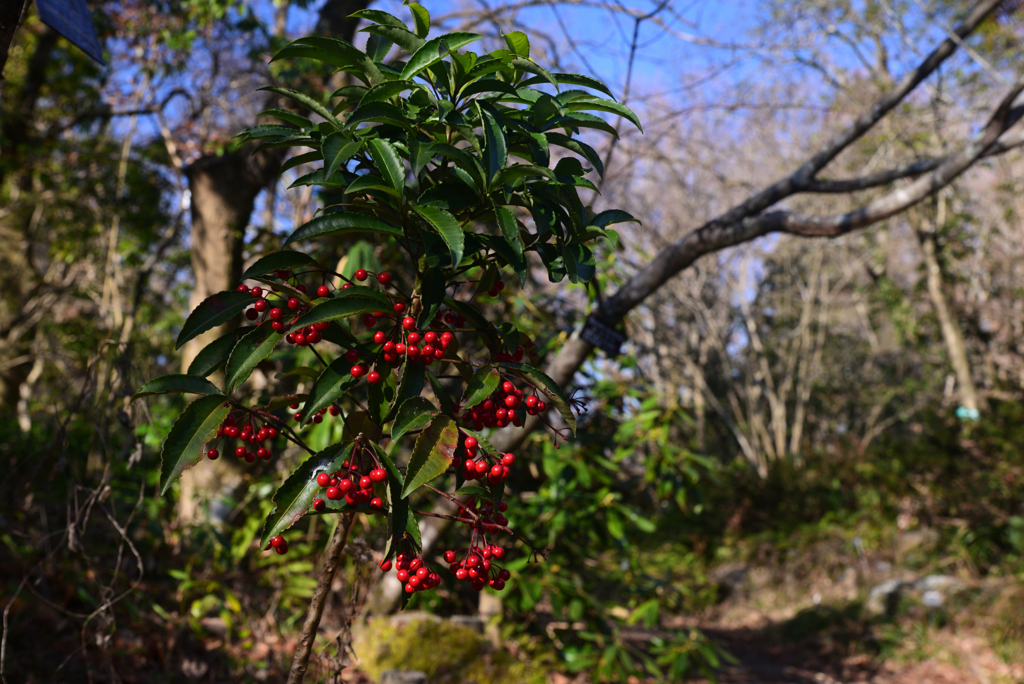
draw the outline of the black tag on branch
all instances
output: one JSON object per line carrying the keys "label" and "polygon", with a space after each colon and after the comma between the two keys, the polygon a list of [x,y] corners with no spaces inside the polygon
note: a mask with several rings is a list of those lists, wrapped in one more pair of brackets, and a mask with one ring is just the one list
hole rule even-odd
{"label": "black tag on branch", "polygon": [[37,11],[41,20],[83,51],[87,55],[100,64],[106,66],[102,56],[102,49],[96,33],[94,25],[85,0],[36,0]]}
{"label": "black tag on branch", "polygon": [[587,318],[580,335],[582,339],[600,349],[613,358],[619,355],[621,346],[627,339],[624,334],[592,315]]}

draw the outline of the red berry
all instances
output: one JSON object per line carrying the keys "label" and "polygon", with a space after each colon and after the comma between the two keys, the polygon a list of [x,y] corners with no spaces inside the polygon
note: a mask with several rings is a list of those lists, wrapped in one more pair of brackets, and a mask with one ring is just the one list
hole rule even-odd
{"label": "red berry", "polygon": [[370,505],[371,509],[376,510],[382,510],[385,508],[383,499],[377,497],[370,500]]}
{"label": "red berry", "polygon": [[381,375],[377,371],[373,371],[368,374],[367,379],[370,384],[378,384],[381,380]]}
{"label": "red berry", "polygon": [[215,448],[210,448],[207,452],[207,457],[211,460],[216,460],[219,456],[219,451]]}
{"label": "red berry", "polygon": [[237,291],[242,292],[248,292],[249,290],[248,285],[247,287],[245,284],[241,284],[236,287]]}
{"label": "red berry", "polygon": [[381,482],[387,479],[387,471],[382,468],[378,469],[375,469],[370,472],[370,478],[375,482]]}
{"label": "red berry", "polygon": [[245,313],[246,318],[251,321],[258,319],[259,313],[254,309],[248,309]]}
{"label": "red berry", "polygon": [[514,395],[510,395],[505,398],[505,404],[509,409],[513,409],[517,407],[519,403],[519,399]]}
{"label": "red berry", "polygon": [[376,317],[372,314],[365,314],[362,319],[363,325],[369,328],[374,326],[377,321]]}
{"label": "red berry", "polygon": [[416,322],[414,318],[410,317],[407,317],[402,320],[402,325],[405,330],[410,331],[414,330],[416,326]]}
{"label": "red berry", "polygon": [[478,439],[472,436],[468,436],[465,440],[465,446],[467,450],[477,449],[478,444]]}
{"label": "red berry", "polygon": [[283,536],[278,535],[272,539],[270,543],[272,547],[276,548],[280,546],[285,543]]}
{"label": "red berry", "polygon": [[308,338],[303,334],[299,333],[294,335],[294,340],[295,344],[299,346],[304,346],[308,345]]}
{"label": "red berry", "polygon": [[255,286],[251,288],[250,292],[253,296],[257,297],[261,297],[263,293],[263,289],[259,286]]}
{"label": "red berry", "polygon": [[327,297],[330,292],[329,288],[325,285],[318,286],[317,293],[318,297]]}
{"label": "red berry", "polygon": [[386,272],[381,272],[383,273],[378,274],[377,279],[382,286],[386,286],[390,284],[391,278],[390,274]]}
{"label": "red berry", "polygon": [[455,575],[458,580],[463,580],[467,579],[468,575],[466,568],[460,568],[456,570]]}
{"label": "red berry", "polygon": [[394,348],[395,353],[400,356],[405,354],[407,349],[405,344],[401,343],[397,343]]}
{"label": "red berry", "polygon": [[382,571],[386,572],[392,569],[392,562],[389,558],[388,560],[382,560],[379,566]]}
{"label": "red berry", "polygon": [[511,576],[511,572],[506,569],[501,569],[498,573],[498,578],[504,581],[508,581]]}
{"label": "red berry", "polygon": [[351,349],[346,352],[345,358],[351,363],[356,363],[359,359],[359,351],[355,349]]}
{"label": "red berry", "polygon": [[510,394],[514,392],[515,388],[514,384],[510,381],[504,381],[502,385],[502,389],[505,394]]}
{"label": "red berry", "polygon": [[348,478],[343,478],[339,483],[339,489],[343,492],[347,493],[353,488],[353,484],[352,480]]}
{"label": "red berry", "polygon": [[396,577],[399,582],[406,582],[409,578],[409,573],[407,569],[401,569],[396,573]]}
{"label": "red berry", "polygon": [[355,279],[361,282],[366,280],[368,274],[365,269],[358,269],[354,275]]}
{"label": "red berry", "polygon": [[505,582],[499,578],[495,578],[490,581],[490,586],[497,591],[502,591],[505,587]]}
{"label": "red berry", "polygon": [[407,306],[402,302],[398,302],[393,305],[394,312],[400,314],[404,312]]}
{"label": "red berry", "polygon": [[326,508],[326,502],[322,499],[316,498],[313,504],[313,507],[316,512],[323,512]]}
{"label": "red berry", "polygon": [[455,562],[456,556],[455,552],[451,550],[447,550],[444,554],[445,561],[450,564]]}
{"label": "red berry", "polygon": [[329,412],[331,416],[337,416],[340,414],[340,410],[338,406],[333,404],[329,407]]}
{"label": "red berry", "polygon": [[287,305],[290,310],[296,310],[300,307],[301,303],[298,299],[293,297],[288,300]]}
{"label": "red berry", "polygon": [[386,340],[386,334],[382,331],[377,331],[374,335],[374,342],[378,344],[384,344]]}
{"label": "red berry", "polygon": [[263,312],[267,310],[268,305],[267,300],[261,299],[254,302],[254,309],[259,312]]}
{"label": "red berry", "polygon": [[280,546],[276,547],[276,551],[279,555],[283,555],[287,553],[288,549],[288,546],[286,542]]}
{"label": "red berry", "polygon": [[314,329],[306,335],[306,339],[309,344],[314,344],[320,342],[323,338],[319,331]]}
{"label": "red berry", "polygon": [[535,395],[531,395],[525,399],[525,405],[529,408],[536,408],[539,402],[539,400]]}
{"label": "red berry", "polygon": [[362,476],[359,481],[359,485],[361,489],[366,490],[373,488],[373,482],[371,478],[367,476]]}
{"label": "red berry", "polygon": [[505,285],[505,284],[502,280],[498,279],[495,283],[494,287],[498,289],[499,291],[504,289]]}
{"label": "red berry", "polygon": [[507,466],[512,466],[515,461],[515,457],[512,453],[508,453],[501,457],[501,461],[502,465]]}
{"label": "red berry", "polygon": [[418,345],[421,340],[422,336],[417,332],[412,332],[408,334],[406,341],[408,345]]}
{"label": "red berry", "polygon": [[363,374],[363,369],[362,365],[353,365],[350,370],[350,374],[355,378],[360,378]]}
{"label": "red berry", "polygon": [[338,487],[329,487],[326,489],[325,496],[329,499],[333,500],[337,500],[342,497],[342,493]]}
{"label": "red berry", "polygon": [[317,484],[321,487],[326,487],[330,482],[330,477],[328,473],[319,473],[316,478]]}

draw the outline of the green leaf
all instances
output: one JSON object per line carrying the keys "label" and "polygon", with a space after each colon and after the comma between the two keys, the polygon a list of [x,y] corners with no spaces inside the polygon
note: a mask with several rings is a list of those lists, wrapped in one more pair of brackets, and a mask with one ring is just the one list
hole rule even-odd
{"label": "green leaf", "polygon": [[499,123],[494,108],[481,103],[480,107],[482,124],[485,136],[485,157],[487,176],[489,183],[498,172],[507,165],[508,149],[506,136],[503,126]]}
{"label": "green leaf", "polygon": [[575,435],[576,427],[576,419],[570,406],[569,399],[555,381],[540,370],[525,364],[500,362],[493,364],[501,368],[505,368],[514,374],[526,380],[541,390],[561,414],[566,423]]}
{"label": "green leaf", "polygon": [[392,421],[402,404],[409,399],[420,395],[423,389],[425,370],[424,366],[416,361],[411,363],[407,361],[403,367],[401,378],[389,410],[384,417],[383,422]]}
{"label": "green leaf", "polygon": [[227,360],[238,339],[246,332],[247,328],[231,330],[209,344],[200,351],[193,360],[187,370],[187,375],[199,377],[207,377],[221,367]]}
{"label": "green leaf", "polygon": [[397,444],[406,433],[422,428],[433,420],[438,412],[437,408],[425,398],[419,397],[412,397],[404,402],[399,409],[391,429],[391,439],[393,444]]}
{"label": "green leaf", "polygon": [[529,40],[526,34],[520,31],[513,31],[503,36],[503,37],[510,51],[517,56],[529,59],[530,53],[530,45]]}
{"label": "green leaf", "polygon": [[169,393],[189,393],[207,395],[221,394],[221,390],[212,383],[204,378],[191,375],[175,374],[158,377],[144,384],[131,398],[131,402],[143,397]]}
{"label": "green leaf", "polygon": [[384,25],[378,25],[361,29],[361,32],[366,32],[383,38],[398,45],[406,51],[412,53],[422,47],[425,42],[422,38],[411,32],[404,26],[400,27]]}
{"label": "green leaf", "polygon": [[369,313],[390,309],[391,305],[390,300],[381,292],[367,287],[353,286],[353,287],[336,291],[332,297],[326,300],[318,300],[316,305],[293,324],[294,329],[325,321],[335,320],[353,315]]}
{"label": "green leaf", "polygon": [[283,339],[283,335],[273,330],[270,321],[268,321],[253,329],[240,339],[229,357],[225,371],[226,377],[226,388],[229,393],[233,391],[248,378],[254,368],[271,354],[279,342]]}
{"label": "green leaf", "polygon": [[337,120],[328,108],[321,102],[301,92],[286,88],[275,86],[267,86],[258,90],[273,92],[289,98],[303,105],[323,118],[339,130],[344,130],[341,122]]}
{"label": "green leaf", "polygon": [[421,299],[422,309],[419,316],[419,323],[422,328],[428,328],[430,324],[444,300],[446,292],[446,283],[442,272],[438,269],[428,269],[424,272],[421,282]]}
{"label": "green leaf", "polygon": [[346,120],[346,128],[351,129],[361,123],[370,122],[377,122],[386,123],[412,130],[415,121],[406,116],[400,108],[385,102],[371,102],[360,106],[349,114]]}
{"label": "green leaf", "polygon": [[465,236],[462,228],[455,216],[445,210],[434,207],[424,206],[414,206],[413,209],[423,218],[439,233],[451,252],[452,262],[453,267],[457,267],[463,256]]}
{"label": "green leaf", "polygon": [[374,421],[382,426],[386,421],[392,403],[395,399],[397,383],[395,374],[386,370],[382,375],[382,381],[368,386],[367,395],[367,408]]}
{"label": "green leaf", "polygon": [[473,485],[465,486],[457,490],[453,495],[458,496],[476,497],[490,502],[493,498],[492,493],[484,487]]}
{"label": "green leaf", "polygon": [[517,70],[535,74],[539,76],[558,89],[558,84],[553,75],[529,59],[524,59],[520,57],[512,60],[511,65]]}
{"label": "green leaf", "polygon": [[354,12],[348,16],[366,19],[381,25],[405,29],[407,29],[406,24],[396,17],[384,11],[372,9],[365,9]]}
{"label": "green leaf", "polygon": [[379,84],[369,89],[360,100],[359,105],[362,106],[375,102],[385,102],[405,91],[414,89],[418,90],[424,87],[420,84],[412,81],[406,81],[398,80]]}
{"label": "green leaf", "polygon": [[333,133],[325,138],[321,146],[324,163],[324,179],[329,178],[347,161],[359,152],[362,143],[350,141],[343,133]]}
{"label": "green leaf", "polygon": [[303,129],[309,128],[313,126],[313,122],[307,118],[293,112],[281,109],[273,108],[261,112],[256,116],[270,116],[278,118],[293,124]]}
{"label": "green leaf", "polygon": [[252,279],[279,271],[293,268],[310,266],[322,269],[319,263],[307,255],[299,252],[284,250],[263,256],[250,266],[241,276],[241,280]]}
{"label": "green leaf", "polygon": [[435,153],[432,143],[421,141],[414,138],[410,140],[409,149],[409,155],[411,168],[413,176],[418,176],[424,167],[428,164]]}
{"label": "green leaf", "polygon": [[[561,73],[556,72],[550,74],[558,84],[579,86],[594,89],[606,94],[610,97],[615,97],[604,83],[591,77],[577,74]],[[539,76],[534,78],[523,81],[521,85],[526,86],[532,85],[546,81],[546,78]]]}
{"label": "green leaf", "polygon": [[317,150],[293,156],[284,162],[281,167],[280,171],[282,174],[286,171],[306,163],[310,163],[321,160],[323,157],[321,152]]}
{"label": "green leaf", "polygon": [[295,524],[308,512],[314,500],[323,490],[316,482],[317,475],[323,472],[329,473],[340,469],[343,462],[353,450],[353,445],[349,443],[330,446],[304,461],[285,481],[273,496],[274,506],[265,521],[260,543],[261,547],[265,547],[269,541]]}
{"label": "green leaf", "polygon": [[163,445],[161,456],[162,461],[161,474],[162,484],[161,495],[164,495],[185,470],[197,464],[203,457],[203,445],[216,436],[217,430],[230,412],[230,407],[225,404],[225,398],[219,394],[203,397],[190,404],[176,421]]}
{"label": "green leaf", "polygon": [[363,233],[377,233],[399,237],[403,236],[401,229],[369,215],[353,212],[336,212],[319,216],[304,224],[294,231],[285,241],[285,245],[301,240],[329,235]]}
{"label": "green leaf", "polygon": [[408,467],[401,497],[406,498],[422,485],[432,480],[445,472],[453,461],[454,453],[458,445],[458,429],[454,421],[448,416],[438,415],[420,435],[416,441]]}
{"label": "green leaf", "polygon": [[614,101],[601,98],[580,98],[568,103],[564,108],[570,111],[602,111],[616,114],[626,119],[632,123],[643,133],[642,126],[639,119],[634,112],[624,105]]}
{"label": "green leaf", "polygon": [[393,188],[401,193],[405,190],[405,167],[397,150],[392,144],[379,138],[369,141],[368,151],[375,164],[380,171],[385,181]]}
{"label": "green leaf", "polygon": [[413,16],[416,29],[416,33],[420,38],[424,38],[429,34],[430,24],[430,15],[426,8],[417,3],[409,3],[408,7]]}
{"label": "green leaf", "polygon": [[590,146],[561,133],[549,132],[544,135],[549,143],[563,147],[570,150],[583,157],[592,164],[599,174],[603,176],[604,169],[602,160],[599,154]]}
{"label": "green leaf", "polygon": [[483,37],[477,34],[464,32],[457,32],[443,35],[428,41],[413,54],[403,69],[401,75],[401,80],[410,80],[434,64],[441,61],[448,53],[453,52],[466,45]]}
{"label": "green leaf", "polygon": [[332,64],[354,73],[369,86],[371,81],[379,83],[388,80],[379,67],[364,53],[347,42],[339,39],[320,36],[308,36],[294,41],[279,52],[272,61],[279,60],[290,46],[307,46],[313,48],[313,52],[305,54],[305,56]]}
{"label": "green leaf", "polygon": [[455,407],[450,397],[441,384],[440,380],[431,372],[427,371],[426,376],[430,383],[437,399],[442,413],[449,415],[453,413]]}
{"label": "green leaf", "polygon": [[555,180],[555,173],[550,169],[534,165],[515,164],[501,169],[496,173],[490,184],[490,188],[498,188],[503,185],[511,183],[519,178],[530,177],[543,177],[551,180]]}
{"label": "green leaf", "polygon": [[186,320],[177,338],[175,348],[179,349],[190,340],[213,328],[231,320],[256,301],[256,297],[249,293],[233,290],[217,293],[212,295],[199,304]]}
{"label": "green leaf", "polygon": [[572,283],[585,282],[590,282],[596,274],[596,264],[591,250],[585,246],[577,243],[563,245],[562,254],[567,273]]}
{"label": "green leaf", "polygon": [[468,409],[481,403],[495,391],[501,381],[499,372],[491,366],[486,366],[476,371],[468,383],[462,405]]}
{"label": "green leaf", "polygon": [[494,209],[499,227],[505,239],[519,257],[523,257],[523,245],[519,229],[518,224],[512,211],[505,207],[495,205]]}
{"label": "green leaf", "polygon": [[343,355],[333,361],[317,378],[309,392],[308,397],[302,409],[303,416],[310,418],[336,401],[358,383],[358,379],[352,376],[350,372],[353,364],[347,361]]}
{"label": "green leaf", "polygon": [[627,222],[634,222],[641,223],[640,221],[627,212],[620,210],[606,210],[596,215],[588,222],[588,226],[597,226],[602,228],[612,224]]}
{"label": "green leaf", "polygon": [[367,174],[361,176],[344,190],[345,195],[364,193],[374,191],[379,191],[391,196],[398,198],[400,196],[398,191],[378,176],[371,174]]}

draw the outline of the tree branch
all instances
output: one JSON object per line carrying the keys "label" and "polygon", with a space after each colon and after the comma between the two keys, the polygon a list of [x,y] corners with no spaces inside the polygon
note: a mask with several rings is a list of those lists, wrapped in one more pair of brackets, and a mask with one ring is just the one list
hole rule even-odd
{"label": "tree branch", "polygon": [[325,601],[328,594],[343,551],[357,515],[353,512],[342,515],[326,551],[323,566],[314,592],[286,684],[301,684],[308,669],[308,662],[322,615]]}

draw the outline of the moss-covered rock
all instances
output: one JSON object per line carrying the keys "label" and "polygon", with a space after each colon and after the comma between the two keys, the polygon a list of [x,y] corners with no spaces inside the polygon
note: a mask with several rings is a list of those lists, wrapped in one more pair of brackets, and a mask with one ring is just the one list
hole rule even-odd
{"label": "moss-covered rock", "polygon": [[471,629],[445,621],[418,619],[402,624],[394,624],[386,619],[375,619],[355,631],[353,647],[359,660],[359,667],[378,683],[382,673],[390,669],[417,670],[427,673],[430,684],[444,684],[450,682],[485,684],[543,684],[546,680],[544,673],[526,663],[520,662],[504,649],[493,649],[481,636]]}

